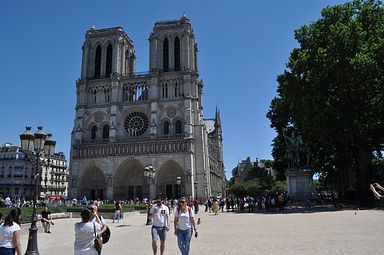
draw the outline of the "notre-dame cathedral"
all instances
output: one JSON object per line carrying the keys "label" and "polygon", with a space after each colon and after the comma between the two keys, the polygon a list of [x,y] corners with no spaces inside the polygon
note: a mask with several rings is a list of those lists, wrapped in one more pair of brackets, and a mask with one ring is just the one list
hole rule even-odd
{"label": "notre-dame cathedral", "polygon": [[77,94],[76,113],[71,141],[69,197],[76,198],[119,200],[150,198],[160,195],[169,198],[184,196],[193,197],[204,200],[212,196],[225,196],[225,180],[220,113],[217,109],[213,119],[204,119],[202,102],[203,84],[199,77],[197,58],[198,50],[190,20],[185,16],[176,20],[156,22],[149,38],[149,72],[135,73],[135,63],[136,57],[133,42],[121,27],[98,29],[92,27],[86,32],[83,46],[81,76],[76,82]]}

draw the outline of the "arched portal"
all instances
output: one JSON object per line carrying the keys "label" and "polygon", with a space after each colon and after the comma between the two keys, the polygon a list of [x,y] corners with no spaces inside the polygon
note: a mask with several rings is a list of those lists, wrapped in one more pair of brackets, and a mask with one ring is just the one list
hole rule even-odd
{"label": "arched portal", "polygon": [[[185,175],[183,170],[181,166],[173,160],[169,160],[162,165],[158,172],[157,177],[157,184],[158,194],[162,194],[164,196],[169,199],[178,198],[185,195]],[[177,183],[177,177],[181,177],[181,182],[179,186]]]}
{"label": "arched portal", "polygon": [[105,175],[103,173],[100,169],[96,167],[93,167],[86,170],[81,179],[80,186],[80,198],[83,198],[85,196],[89,199],[94,200],[98,199],[102,200],[106,199],[106,190],[107,188]]}
{"label": "arched portal", "polygon": [[147,187],[144,181],[144,167],[138,160],[131,158],[133,159],[129,159],[122,163],[116,172],[114,179],[114,200],[133,200],[137,198],[141,199],[148,194],[145,193],[146,189],[143,187]]}

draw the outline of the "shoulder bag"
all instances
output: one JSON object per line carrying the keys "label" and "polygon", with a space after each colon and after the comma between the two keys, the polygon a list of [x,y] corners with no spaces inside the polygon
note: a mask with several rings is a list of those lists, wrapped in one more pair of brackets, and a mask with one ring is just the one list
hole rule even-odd
{"label": "shoulder bag", "polygon": [[101,239],[97,234],[96,230],[95,223],[93,223],[94,229],[94,246],[97,252],[100,252],[102,249],[103,243]]}

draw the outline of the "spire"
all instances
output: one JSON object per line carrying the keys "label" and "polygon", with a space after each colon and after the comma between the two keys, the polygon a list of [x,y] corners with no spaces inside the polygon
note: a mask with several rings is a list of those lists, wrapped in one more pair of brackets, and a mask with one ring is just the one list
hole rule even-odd
{"label": "spire", "polygon": [[216,105],[215,120],[215,128],[217,128],[221,127],[221,124],[220,111],[217,107]]}
{"label": "spire", "polygon": [[185,22],[189,22],[189,18],[187,16],[185,11],[184,11],[182,16],[180,20]]}

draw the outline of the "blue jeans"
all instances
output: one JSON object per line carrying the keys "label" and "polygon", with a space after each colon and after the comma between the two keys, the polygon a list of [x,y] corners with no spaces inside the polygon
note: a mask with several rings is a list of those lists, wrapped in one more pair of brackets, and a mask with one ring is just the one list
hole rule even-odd
{"label": "blue jeans", "polygon": [[192,228],[186,230],[182,230],[178,229],[177,232],[178,246],[180,250],[182,255],[189,255],[190,245],[191,238],[192,234]]}
{"label": "blue jeans", "polygon": [[118,210],[116,212],[115,210],[113,222],[116,220],[119,222],[119,221],[121,218],[121,212],[122,211]]}
{"label": "blue jeans", "polygon": [[8,248],[0,247],[0,255],[15,255],[15,249],[11,248]]}

